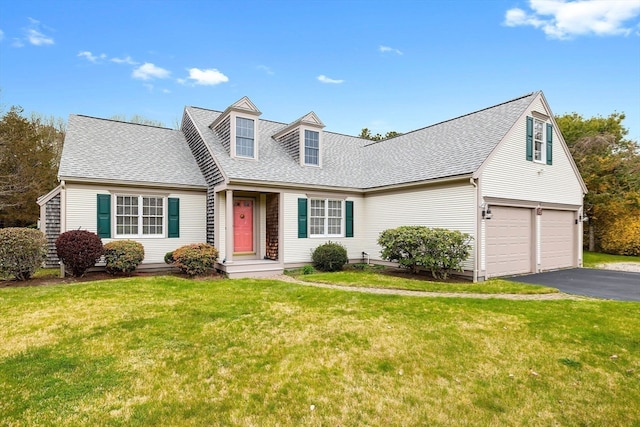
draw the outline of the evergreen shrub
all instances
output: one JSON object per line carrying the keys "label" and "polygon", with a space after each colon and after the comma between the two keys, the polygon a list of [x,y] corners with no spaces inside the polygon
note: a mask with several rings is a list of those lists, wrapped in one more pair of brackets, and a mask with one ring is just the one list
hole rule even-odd
{"label": "evergreen shrub", "polygon": [[111,274],[127,274],[133,272],[142,261],[145,255],[144,251],[144,247],[141,243],[131,240],[116,240],[108,243],[104,245],[104,253],[106,264],[106,271]]}
{"label": "evergreen shrub", "polygon": [[379,236],[378,243],[382,248],[381,254],[383,259],[399,263],[401,267],[407,268],[416,273],[423,269],[430,271],[433,277],[439,279],[446,279],[451,271],[462,271],[462,263],[469,257],[471,249],[471,235],[455,230],[451,230],[439,228],[431,228],[423,226],[402,226],[397,228],[384,230]]}
{"label": "evergreen shrub", "polygon": [[29,279],[45,260],[47,251],[47,242],[43,233],[39,230],[26,228],[11,227],[9,228],[0,229],[0,276],[11,275],[17,280],[23,281]]}
{"label": "evergreen shrub", "polygon": [[345,247],[338,243],[330,241],[319,246],[313,251],[312,256],[313,265],[317,270],[328,272],[339,271],[348,261],[347,251],[346,251]]}
{"label": "evergreen shrub", "polygon": [[202,275],[213,269],[218,256],[218,251],[214,246],[204,243],[197,243],[199,244],[194,244],[183,246],[173,251],[173,264],[185,273],[190,276]]}

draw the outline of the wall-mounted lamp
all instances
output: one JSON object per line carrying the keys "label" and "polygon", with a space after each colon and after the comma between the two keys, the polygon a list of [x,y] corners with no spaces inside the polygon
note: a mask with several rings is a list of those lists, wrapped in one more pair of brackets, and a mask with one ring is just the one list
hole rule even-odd
{"label": "wall-mounted lamp", "polygon": [[491,209],[487,204],[486,207],[483,208],[482,213],[482,218],[488,220],[492,218],[492,213]]}

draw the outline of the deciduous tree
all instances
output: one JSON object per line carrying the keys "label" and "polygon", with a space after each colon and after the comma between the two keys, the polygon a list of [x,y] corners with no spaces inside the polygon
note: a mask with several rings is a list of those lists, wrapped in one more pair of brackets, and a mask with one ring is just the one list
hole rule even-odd
{"label": "deciduous tree", "polygon": [[613,113],[607,117],[593,117],[587,119],[576,113],[555,117],[559,127],[589,191],[584,200],[585,212],[589,219],[586,229],[586,240],[590,251],[601,249],[600,241],[605,235],[608,243],[606,248],[613,248],[610,237],[617,232],[611,228],[617,227],[623,217],[640,223],[640,146],[637,141],[627,139],[628,130],[622,125],[626,115],[619,113]]}

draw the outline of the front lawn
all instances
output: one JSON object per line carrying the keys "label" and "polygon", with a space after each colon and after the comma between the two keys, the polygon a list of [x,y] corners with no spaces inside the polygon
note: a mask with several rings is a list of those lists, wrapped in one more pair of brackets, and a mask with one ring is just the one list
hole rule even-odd
{"label": "front lawn", "polygon": [[493,279],[477,283],[462,279],[457,281],[441,282],[431,280],[425,275],[398,274],[389,272],[397,269],[370,271],[363,271],[351,269],[347,269],[342,271],[329,273],[295,274],[296,279],[308,282],[324,283],[357,287],[367,287],[434,292],[469,293],[496,294],[539,294],[558,293],[557,289],[549,287],[519,283],[500,279]]}
{"label": "front lawn", "polygon": [[521,301],[383,296],[309,287],[272,280],[191,280],[162,276],[52,286],[0,288],[0,424],[13,426],[158,425],[174,426],[227,425],[249,426],[460,425],[585,425],[630,426],[639,424],[640,388],[640,304],[592,300]]}
{"label": "front lawn", "polygon": [[599,265],[608,263],[631,262],[640,263],[640,256],[634,256],[614,255],[594,252],[584,251],[583,254],[583,263],[585,267],[595,268]]}

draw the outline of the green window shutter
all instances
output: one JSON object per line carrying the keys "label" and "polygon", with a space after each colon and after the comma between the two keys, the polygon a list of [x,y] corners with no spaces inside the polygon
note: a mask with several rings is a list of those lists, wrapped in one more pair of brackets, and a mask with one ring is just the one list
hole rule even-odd
{"label": "green window shutter", "polygon": [[354,235],[354,229],[353,206],[353,201],[346,201],[345,204],[346,206],[345,211],[346,209],[346,214],[345,237],[353,237]]}
{"label": "green window shutter", "polygon": [[526,118],[527,122],[526,123],[526,161],[533,161],[533,118],[528,116]]}
{"label": "green window shutter", "polygon": [[551,124],[547,124],[546,130],[547,135],[546,146],[546,164],[548,165],[552,165],[553,137],[553,128]]}
{"label": "green window shutter", "polygon": [[307,198],[298,198],[298,238],[307,238]]}
{"label": "green window shutter", "polygon": [[111,204],[111,194],[97,194],[97,235],[101,238],[111,238],[111,226],[110,222],[111,216],[110,212]]}
{"label": "green window shutter", "polygon": [[180,237],[179,232],[179,198],[168,198],[168,238],[176,238]]}

